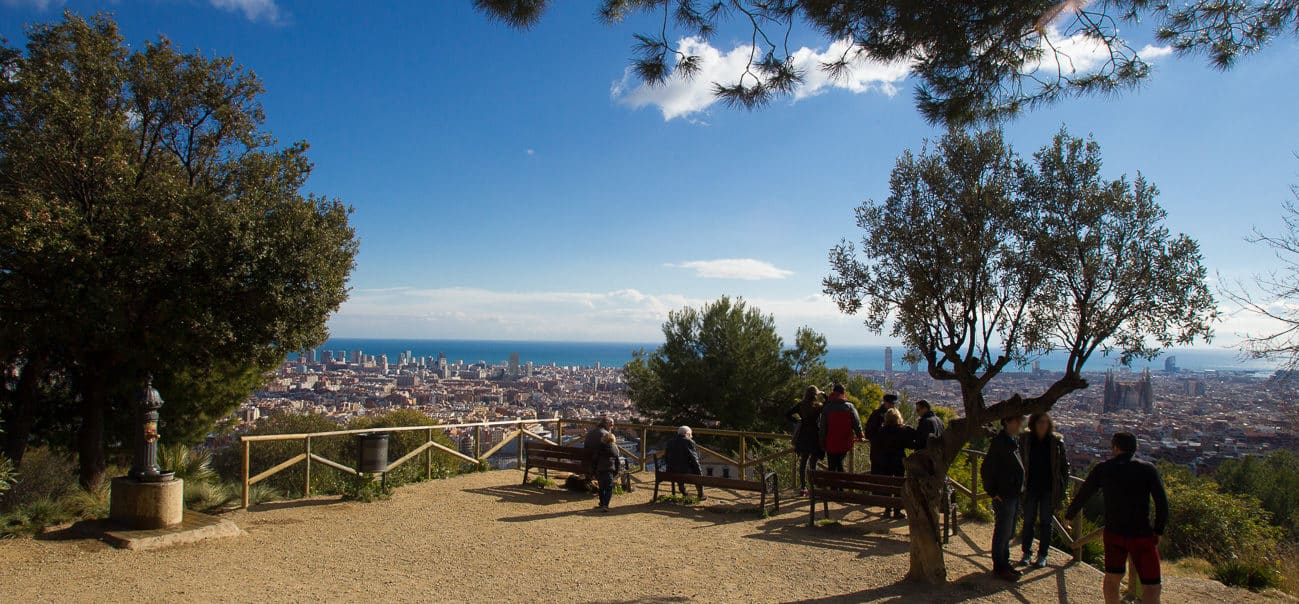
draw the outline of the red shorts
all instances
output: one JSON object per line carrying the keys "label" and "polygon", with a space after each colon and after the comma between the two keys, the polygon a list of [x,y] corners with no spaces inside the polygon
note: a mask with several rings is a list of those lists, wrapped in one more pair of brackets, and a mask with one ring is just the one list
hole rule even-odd
{"label": "red shorts", "polygon": [[1127,561],[1130,556],[1141,583],[1145,585],[1156,585],[1161,583],[1160,560],[1156,537],[1126,537],[1106,531],[1103,534],[1105,573],[1125,574],[1127,570]]}

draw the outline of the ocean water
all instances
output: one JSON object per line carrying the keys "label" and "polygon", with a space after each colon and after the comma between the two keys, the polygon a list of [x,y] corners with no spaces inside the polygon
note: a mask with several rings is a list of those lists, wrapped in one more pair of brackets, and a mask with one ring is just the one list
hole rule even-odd
{"label": "ocean water", "polygon": [[[653,350],[658,343],[565,342],[467,340],[332,338],[318,349],[349,353],[357,349],[374,356],[386,354],[393,363],[402,352],[409,351],[416,356],[436,357],[440,353],[445,353],[449,361],[472,363],[481,361],[493,364],[505,363],[513,351],[520,354],[520,363],[532,362],[536,365],[592,366],[598,363],[604,367],[621,366],[631,359],[633,352],[640,349]],[[1268,363],[1244,358],[1237,350],[1217,348],[1196,348],[1169,350],[1165,355],[1175,356],[1178,368],[1194,371],[1206,370],[1268,372],[1274,369]],[[855,370],[880,370],[884,368],[885,346],[830,346],[825,362],[831,367],[845,367]],[[1064,368],[1065,354],[1054,354],[1038,359],[1043,370],[1060,370]],[[1096,356],[1088,363],[1087,371],[1100,371],[1118,366],[1117,358],[1107,358]],[[1164,356],[1151,362],[1135,361],[1132,366],[1135,371],[1149,366],[1153,370],[1163,370]],[[901,359],[904,348],[894,346],[894,370],[901,371],[907,369]],[[1029,369],[1010,367],[1010,371]]]}

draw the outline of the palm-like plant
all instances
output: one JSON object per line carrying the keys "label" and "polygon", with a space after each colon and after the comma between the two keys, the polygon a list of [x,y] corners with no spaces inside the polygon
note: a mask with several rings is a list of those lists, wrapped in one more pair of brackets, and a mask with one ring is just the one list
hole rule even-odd
{"label": "palm-like plant", "polygon": [[174,472],[176,477],[181,479],[188,483],[203,483],[214,482],[217,478],[217,473],[211,468],[212,456],[210,451],[192,448],[181,444],[170,444],[161,446],[158,453],[160,465],[166,470]]}

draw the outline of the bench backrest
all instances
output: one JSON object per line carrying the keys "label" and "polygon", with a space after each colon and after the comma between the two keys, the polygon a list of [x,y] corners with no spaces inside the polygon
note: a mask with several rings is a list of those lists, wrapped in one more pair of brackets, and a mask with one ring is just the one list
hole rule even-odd
{"label": "bench backrest", "polygon": [[589,457],[589,452],[583,447],[573,447],[554,445],[532,441],[525,441],[525,454],[531,457],[586,461]]}
{"label": "bench backrest", "polygon": [[895,492],[900,494],[905,481],[904,477],[822,471],[809,471],[808,476],[808,481],[813,488],[825,489],[829,488],[868,491],[876,493],[885,492]]}

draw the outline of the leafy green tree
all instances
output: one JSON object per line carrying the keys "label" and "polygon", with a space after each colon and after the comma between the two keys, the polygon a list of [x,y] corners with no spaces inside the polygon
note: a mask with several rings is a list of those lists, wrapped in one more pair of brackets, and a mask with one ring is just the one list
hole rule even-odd
{"label": "leafy green tree", "polygon": [[[742,71],[713,84],[715,96],[728,105],[753,108],[793,93],[810,68],[796,63],[797,35],[806,30],[818,39],[807,44],[849,42],[834,48],[843,54],[818,67],[834,78],[843,78],[858,60],[905,63],[920,81],[916,94],[917,105],[929,121],[953,124],[1006,117],[1072,95],[1112,93],[1133,88],[1149,77],[1151,70],[1131,41],[1152,35],[1182,54],[1206,53],[1217,68],[1225,69],[1277,38],[1299,32],[1299,12],[1293,0],[1191,0],[1179,4],[1133,0],[1090,2],[1079,0],[996,0],[980,2],[920,2],[897,0],[599,0],[599,19],[610,26],[633,16],[646,15],[653,32],[635,35],[633,72],[649,85],[661,84],[674,75],[689,78],[699,75],[703,60],[681,42],[689,37],[709,39],[720,33],[749,40],[752,50]],[[474,5],[490,17],[522,30],[535,25],[551,3],[547,0],[474,0]],[[1089,69],[1082,54],[1093,48],[1099,64]]]}
{"label": "leafy green tree", "polygon": [[[910,510],[912,579],[939,582],[946,578],[936,521],[947,468],[970,440],[1001,418],[1049,410],[1062,397],[1087,386],[1082,367],[1098,351],[1117,354],[1122,360],[1153,356],[1160,347],[1207,337],[1217,309],[1208,287],[1197,244],[1186,236],[1169,234],[1153,186],[1142,178],[1103,180],[1099,146],[1093,141],[1073,138],[1063,131],[1027,161],[1014,154],[996,130],[972,133],[953,131],[918,154],[903,153],[892,172],[888,200],[864,203],[856,213],[863,235],[860,248],[846,241],[831,251],[832,274],[824,280],[825,290],[846,314],[862,314],[869,330],[889,333],[920,354],[931,378],[959,384],[964,416],[951,421],[939,447],[930,447],[907,458],[908,481],[903,495]],[[1054,349],[1066,353],[1065,371],[1041,393],[987,403],[983,390],[1008,365]]]}
{"label": "leafy green tree", "polygon": [[799,371],[814,372],[823,368],[824,338],[804,328],[799,331],[794,348],[786,350],[782,339],[777,333],[773,317],[747,305],[743,300],[724,297],[697,309],[688,307],[671,312],[663,327],[665,343],[653,352],[638,351],[624,369],[631,399],[641,413],[655,421],[676,424],[717,425],[739,430],[775,431],[784,426],[784,413],[800,388]]}
{"label": "leafy green tree", "polygon": [[1216,470],[1214,477],[1223,491],[1257,498],[1271,515],[1273,523],[1285,529],[1292,540],[1299,540],[1299,455],[1290,450],[1280,449],[1271,452],[1265,456],[1247,456],[1243,459],[1226,461]]}
{"label": "leafy green tree", "polygon": [[[337,201],[301,193],[311,168],[303,142],[281,147],[263,127],[260,80],[231,59],[179,51],[166,38],[136,46],[126,43],[109,17],[82,18],[67,12],[62,22],[29,26],[25,49],[2,47],[0,92],[0,336],[18,353],[8,362],[22,371],[56,372],[75,395],[57,411],[75,421],[81,483],[100,483],[106,467],[105,443],[130,443],[123,429],[133,401],[150,373],[162,384],[187,385],[212,378],[225,384],[201,389],[213,396],[161,391],[194,418],[216,417],[236,390],[252,390],[251,370],[273,366],[288,353],[323,342],[327,317],[342,301],[358,244],[348,221],[349,209]],[[17,397],[11,404],[32,404],[33,399]],[[22,418],[31,409],[9,409]]]}

